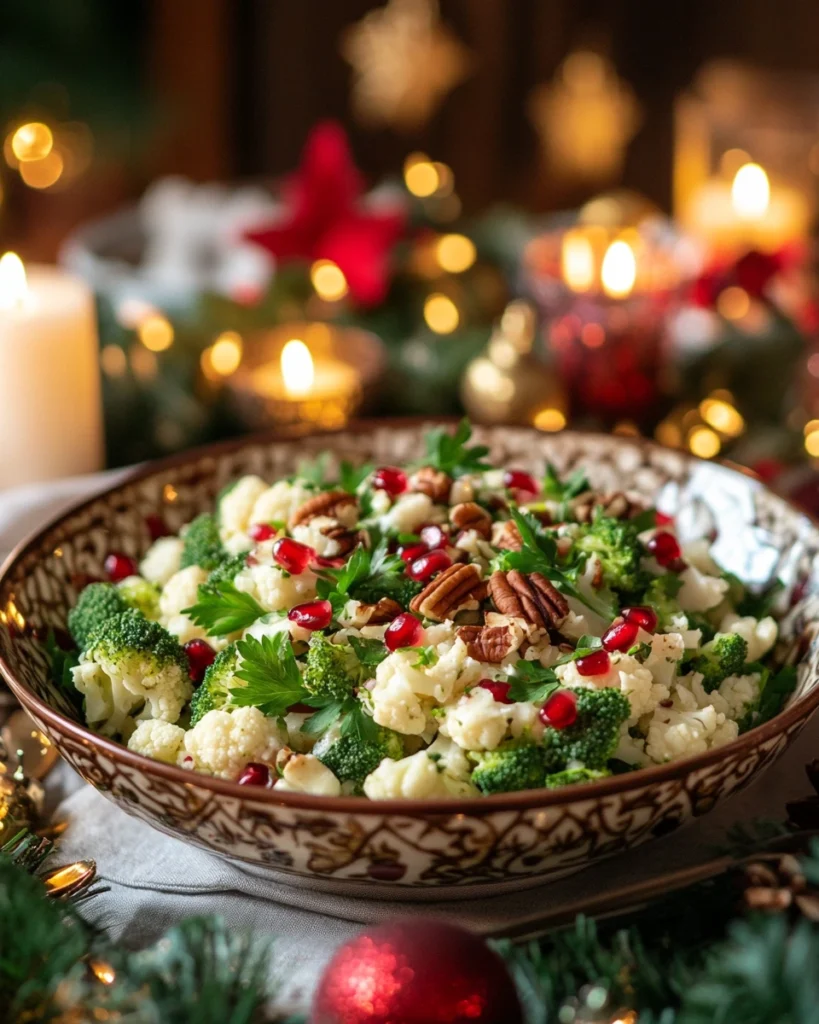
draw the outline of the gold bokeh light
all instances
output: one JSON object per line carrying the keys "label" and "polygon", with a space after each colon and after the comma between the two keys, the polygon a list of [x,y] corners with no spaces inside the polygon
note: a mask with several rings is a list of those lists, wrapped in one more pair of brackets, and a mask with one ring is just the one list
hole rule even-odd
{"label": "gold bokeh light", "polygon": [[721,442],[716,432],[706,426],[700,426],[693,429],[688,438],[688,447],[693,454],[701,458],[707,459],[716,456],[719,452],[721,448]]}
{"label": "gold bokeh light", "polygon": [[348,286],[346,278],[340,267],[331,260],[321,259],[312,264],[310,271],[310,276],[313,287],[320,298],[326,301],[338,301],[348,293]]}
{"label": "gold bokeh light", "polygon": [[476,248],[472,240],[463,234],[452,233],[441,235],[436,244],[436,257],[441,268],[450,273],[461,273],[469,269],[474,263],[476,259]]}
{"label": "gold bokeh light", "polygon": [[430,329],[439,334],[450,334],[458,328],[460,321],[460,316],[457,306],[449,297],[440,293],[432,293],[426,300],[424,306],[424,318]]}
{"label": "gold bokeh light", "polygon": [[138,335],[142,344],[151,352],[161,352],[170,348],[174,340],[174,331],[172,326],[166,318],[159,314],[153,314],[146,317],[139,326]]}
{"label": "gold bokeh light", "polygon": [[47,125],[39,122],[31,122],[20,126],[13,132],[10,142],[10,147],[14,155],[20,162],[41,161],[51,153],[54,145],[53,133]]}

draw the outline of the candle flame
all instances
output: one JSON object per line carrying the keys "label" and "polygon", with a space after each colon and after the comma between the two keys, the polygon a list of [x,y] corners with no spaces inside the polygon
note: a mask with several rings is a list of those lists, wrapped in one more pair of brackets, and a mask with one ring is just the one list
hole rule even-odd
{"label": "candle flame", "polygon": [[286,392],[290,395],[296,397],[307,395],[311,391],[314,380],[314,363],[310,351],[303,341],[296,339],[292,339],[283,346],[281,357],[281,370]]}
{"label": "candle flame", "polygon": [[567,233],[563,240],[561,252],[561,266],[564,279],[569,288],[576,292],[583,292],[588,291],[594,282],[595,270],[593,248],[589,239],[584,232],[572,231]]}
{"label": "candle flame", "polygon": [[0,310],[10,310],[23,304],[28,294],[28,289],[25,268],[19,256],[12,252],[6,252],[0,259]]}
{"label": "candle flame", "polygon": [[606,251],[601,268],[601,279],[604,292],[611,298],[623,298],[628,296],[633,289],[636,279],[636,261],[634,252],[629,244],[621,239],[612,243]]}
{"label": "candle flame", "polygon": [[731,191],[731,201],[736,215],[744,220],[759,220],[766,214],[770,200],[770,184],[767,174],[759,164],[751,163],[745,163],[736,173],[733,180]]}

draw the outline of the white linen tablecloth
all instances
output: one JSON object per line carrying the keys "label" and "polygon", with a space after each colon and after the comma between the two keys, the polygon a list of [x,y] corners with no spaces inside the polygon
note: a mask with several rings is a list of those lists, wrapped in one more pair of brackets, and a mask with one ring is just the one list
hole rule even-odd
{"label": "white linen tablecloth", "polygon": [[[111,889],[82,905],[83,915],[129,947],[145,946],[186,916],[219,913],[234,927],[276,936],[271,974],[280,984],[280,999],[295,1010],[304,1007],[331,953],[365,924],[421,914],[449,920],[486,935],[508,923],[529,920],[536,911],[612,886],[640,880],[650,875],[700,862],[710,857],[731,824],[756,818],[783,820],[785,803],[810,792],[803,766],[816,755],[819,717],[810,724],[789,751],[761,780],[684,830],[562,880],[517,894],[441,903],[412,904],[323,893],[264,878],[158,832],[122,812],[63,765],[47,779],[57,820],[67,820],[70,825],[60,841],[59,861],[95,858],[100,879]],[[115,473],[11,490],[0,496],[0,550],[4,555],[25,535],[73,501],[89,495],[116,479]]]}

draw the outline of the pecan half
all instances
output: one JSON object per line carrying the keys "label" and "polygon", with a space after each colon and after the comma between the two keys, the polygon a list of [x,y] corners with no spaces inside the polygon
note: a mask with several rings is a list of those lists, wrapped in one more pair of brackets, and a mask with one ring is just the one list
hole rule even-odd
{"label": "pecan half", "polygon": [[487,589],[477,564],[453,564],[429,582],[420,593],[415,596],[410,603],[410,610],[435,621],[443,621],[454,616],[459,609],[471,602],[479,603],[486,598]]}
{"label": "pecan half", "polygon": [[335,542],[336,546],[334,551],[327,557],[337,557],[346,556],[357,546],[361,539],[361,535],[359,531],[351,530],[340,523],[323,527],[320,531],[322,535]]}
{"label": "pecan half", "polygon": [[645,510],[646,506],[638,500],[619,491],[606,494],[601,494],[590,490],[577,496],[571,503],[572,513],[577,521],[585,523],[591,521],[596,508],[600,507],[607,516],[620,519],[630,519],[635,517]]}
{"label": "pecan half", "polygon": [[540,628],[559,628],[569,612],[569,607],[565,598],[546,577],[539,573],[524,574],[516,570],[511,570],[507,572],[495,571],[489,581],[489,592],[495,605],[501,613],[513,617],[522,618]]}
{"label": "pecan half", "polygon": [[355,496],[343,491],[326,491],[318,494],[304,502],[291,517],[290,526],[303,525],[318,516],[325,516],[335,518],[343,523],[349,518],[352,507],[358,503]]}
{"label": "pecan half", "polygon": [[450,508],[449,519],[455,529],[459,531],[474,530],[488,540],[492,531],[492,517],[486,510],[476,503],[471,501],[458,504]]}
{"label": "pecan half", "polygon": [[466,645],[468,655],[477,660],[496,664],[502,662],[504,658],[513,648],[515,641],[513,633],[508,626],[470,626],[460,627],[457,632],[458,637],[463,640]]}
{"label": "pecan half", "polygon": [[367,625],[374,625],[383,624],[391,621],[401,614],[403,610],[401,605],[393,599],[386,597],[382,597],[376,604],[362,604],[360,609],[361,615],[367,615]]}
{"label": "pecan half", "polygon": [[517,526],[512,519],[501,522],[497,522],[493,524],[492,533],[492,543],[496,548],[514,551],[520,551],[523,545],[521,536]]}
{"label": "pecan half", "polygon": [[435,504],[447,504],[452,483],[452,478],[447,474],[432,467],[427,466],[419,469],[410,479],[409,484],[412,491],[425,493]]}

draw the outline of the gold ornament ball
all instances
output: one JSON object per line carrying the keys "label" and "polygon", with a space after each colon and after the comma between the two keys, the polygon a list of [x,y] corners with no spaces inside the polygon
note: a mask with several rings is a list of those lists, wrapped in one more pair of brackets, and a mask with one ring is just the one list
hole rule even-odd
{"label": "gold ornament ball", "polygon": [[461,398],[468,414],[474,421],[487,424],[504,423],[526,425],[535,424],[549,430],[559,429],[566,424],[566,400],[561,386],[553,371],[533,353],[537,327],[535,313],[530,304],[522,300],[515,300],[507,306],[484,352],[467,365],[461,382]]}

